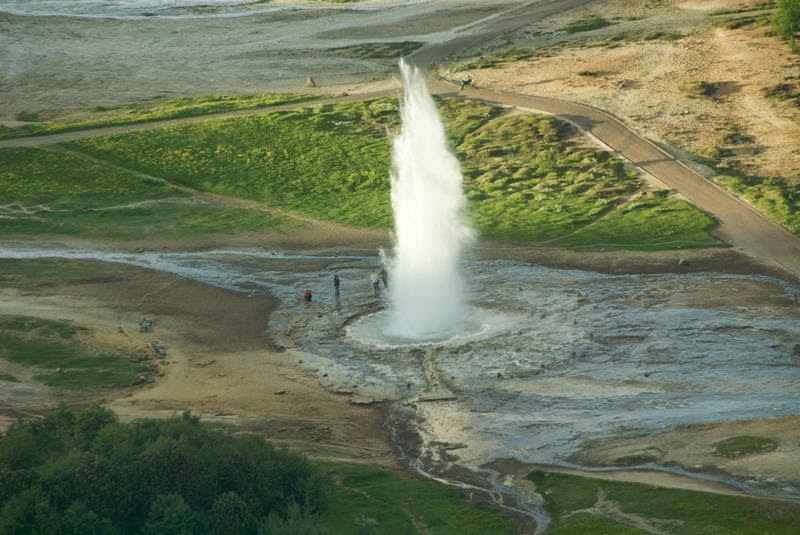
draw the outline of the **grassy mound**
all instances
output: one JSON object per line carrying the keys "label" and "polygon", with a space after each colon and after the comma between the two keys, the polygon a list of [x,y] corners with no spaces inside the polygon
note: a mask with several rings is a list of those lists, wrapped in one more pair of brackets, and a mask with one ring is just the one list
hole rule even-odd
{"label": "grassy mound", "polygon": [[577,132],[568,124],[549,117],[525,115],[511,115],[494,120],[467,136],[458,149],[463,158],[466,190],[475,224],[484,236],[523,241],[539,241],[562,236],[592,221],[611,208],[623,202],[638,186],[637,177],[625,170],[621,161],[610,158],[606,152],[585,148],[580,144]]}
{"label": "grassy mound", "polygon": [[787,42],[794,51],[800,51],[800,45],[798,45],[797,37],[800,32],[800,0],[778,0],[778,11],[773,15],[773,26],[777,34]]}
{"label": "grassy mound", "polygon": [[564,32],[572,34],[596,30],[612,25],[612,22],[598,15],[594,14],[571,22],[563,28]]}
{"label": "grassy mound", "polygon": [[796,234],[800,234],[800,186],[777,179],[772,178],[762,179],[742,176],[720,175],[714,179],[719,184],[743,197],[772,219],[786,226]]}
{"label": "grassy mound", "polygon": [[654,250],[713,247],[723,244],[708,233],[717,225],[712,218],[684,201],[669,197],[664,193],[655,193],[625,204],[597,222],[563,239],[560,243],[569,247],[590,250]]}
{"label": "grassy mound", "polygon": [[735,458],[747,455],[770,452],[777,448],[777,443],[773,440],[765,437],[747,436],[738,436],[722,440],[717,442],[712,445],[713,450],[716,455],[732,458]]}

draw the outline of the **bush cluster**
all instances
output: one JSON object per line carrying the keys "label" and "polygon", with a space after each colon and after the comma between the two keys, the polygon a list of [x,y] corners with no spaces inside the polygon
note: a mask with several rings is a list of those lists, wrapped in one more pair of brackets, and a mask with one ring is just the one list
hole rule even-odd
{"label": "bush cluster", "polygon": [[800,0],[780,0],[778,4],[778,9],[773,18],[773,24],[776,31],[779,35],[787,41],[794,50],[798,50],[796,35],[800,30]]}
{"label": "bush cluster", "polygon": [[0,533],[106,534],[125,533],[154,534],[199,534],[316,533],[320,531],[316,513],[322,509],[324,498],[323,478],[302,455],[275,448],[253,435],[232,436],[209,428],[189,413],[167,420],[145,420],[122,424],[110,410],[94,407],[77,414],[63,407],[39,420],[15,424],[0,439]]}

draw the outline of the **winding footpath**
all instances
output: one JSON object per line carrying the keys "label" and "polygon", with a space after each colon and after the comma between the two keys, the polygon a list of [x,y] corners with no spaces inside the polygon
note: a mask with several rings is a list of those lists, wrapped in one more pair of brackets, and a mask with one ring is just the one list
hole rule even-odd
{"label": "winding footpath", "polygon": [[[716,232],[719,237],[743,252],[784,271],[800,280],[800,238],[778,224],[770,220],[747,203],[721,188],[624,124],[622,120],[605,111],[584,104],[552,98],[505,93],[475,88],[458,91],[454,84],[429,76],[430,89],[435,94],[457,96],[499,105],[517,107],[527,111],[548,113],[569,122],[601,141],[622,157],[680,193],[719,222]],[[409,60],[419,65],[429,67],[461,50],[472,48],[538,20],[589,4],[594,0],[542,0],[527,3],[480,22],[481,28],[439,43],[434,43],[420,49],[411,55]],[[149,130],[166,126],[192,124],[217,119],[253,115],[273,111],[283,111],[348,101],[363,100],[398,94],[400,85],[395,88],[374,92],[361,93],[256,109],[241,110],[177,119],[99,128],[34,137],[0,140],[0,147],[39,147],[96,136],[118,134],[136,130]]]}
{"label": "winding footpath", "polygon": [[800,238],[782,226],[772,221],[747,203],[715,184],[624,124],[621,120],[609,113],[587,105],[552,98],[511,94],[478,89],[467,89],[463,92],[465,97],[490,103],[517,107],[527,110],[547,113],[569,122],[598,139],[632,164],[642,169],[681,194],[698,207],[716,219],[720,226],[714,232],[723,240],[745,253],[777,267],[800,280]]}

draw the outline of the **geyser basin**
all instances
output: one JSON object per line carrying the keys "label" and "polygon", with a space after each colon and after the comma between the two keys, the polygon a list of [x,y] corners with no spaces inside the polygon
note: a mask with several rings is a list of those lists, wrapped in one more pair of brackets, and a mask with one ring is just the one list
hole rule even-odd
{"label": "geyser basin", "polygon": [[[118,262],[169,272],[205,283],[247,293],[268,292],[281,302],[268,321],[274,342],[306,352],[302,357],[286,352],[287,363],[295,364],[301,359],[330,389],[349,392],[362,399],[414,399],[431,390],[430,377],[435,374],[451,395],[448,401],[417,404],[418,417],[433,440],[467,445],[455,452],[466,465],[478,466],[497,457],[549,463],[570,457],[587,440],[628,432],[643,433],[662,431],[689,424],[800,414],[800,361],[793,351],[800,338],[800,306],[796,289],[771,278],[715,274],[615,276],[581,271],[559,270],[508,261],[464,261],[464,274],[471,282],[467,300],[491,316],[510,310],[511,325],[502,324],[495,337],[488,332],[462,342],[397,346],[385,351],[348,337],[347,325],[369,320],[368,312],[376,309],[368,275],[380,267],[377,257],[309,256],[265,252],[225,251],[165,254],[127,254],[96,251],[0,248],[0,258],[35,258],[54,257]],[[341,300],[334,299],[332,272],[341,276]],[[314,290],[314,302],[305,306],[301,296],[306,287]]]}
{"label": "geyser basin", "polygon": [[463,322],[452,325],[449,329],[418,333],[416,337],[406,337],[394,334],[388,329],[390,312],[386,310],[364,316],[348,325],[346,329],[347,337],[362,344],[380,349],[396,349],[402,347],[446,346],[454,347],[495,336],[511,328],[523,316],[508,313],[471,307],[466,307],[463,316]]}

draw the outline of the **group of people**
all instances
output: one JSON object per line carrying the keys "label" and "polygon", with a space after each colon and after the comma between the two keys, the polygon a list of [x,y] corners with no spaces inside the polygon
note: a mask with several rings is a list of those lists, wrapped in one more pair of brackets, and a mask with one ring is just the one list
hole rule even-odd
{"label": "group of people", "polygon": [[[380,286],[382,281],[384,288],[388,288],[388,272],[384,269],[379,270],[381,271],[371,273],[369,278],[374,292],[374,297],[379,297],[380,293]],[[341,280],[338,274],[334,274],[333,279],[334,294],[337,301],[340,297],[340,292]],[[306,289],[303,294],[303,298],[306,303],[311,303],[313,296],[311,289]]]}
{"label": "group of people", "polygon": [[373,287],[375,297],[378,297],[380,293],[380,284],[382,280],[384,288],[388,288],[388,274],[385,269],[381,269],[378,273],[373,272],[370,276],[370,281]]}

